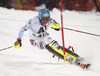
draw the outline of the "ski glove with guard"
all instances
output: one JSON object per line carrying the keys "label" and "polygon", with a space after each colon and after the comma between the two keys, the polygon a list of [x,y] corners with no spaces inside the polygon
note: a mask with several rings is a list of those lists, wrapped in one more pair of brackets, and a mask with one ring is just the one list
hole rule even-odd
{"label": "ski glove with guard", "polygon": [[22,42],[21,38],[17,38],[17,40],[14,44],[14,46],[17,50],[18,49],[22,46],[21,40]]}
{"label": "ski glove with guard", "polygon": [[56,30],[56,31],[60,31],[61,30],[61,26],[57,23],[53,23],[49,26],[52,28]]}

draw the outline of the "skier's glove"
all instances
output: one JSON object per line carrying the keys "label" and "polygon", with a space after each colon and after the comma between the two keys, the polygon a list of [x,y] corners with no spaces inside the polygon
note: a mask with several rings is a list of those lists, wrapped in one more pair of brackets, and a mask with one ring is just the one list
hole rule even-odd
{"label": "skier's glove", "polygon": [[21,39],[22,38],[17,38],[17,40],[14,44],[14,46],[17,50],[18,49],[22,46]]}
{"label": "skier's glove", "polygon": [[49,26],[52,28],[58,31],[61,30],[61,26],[57,23],[53,23]]}

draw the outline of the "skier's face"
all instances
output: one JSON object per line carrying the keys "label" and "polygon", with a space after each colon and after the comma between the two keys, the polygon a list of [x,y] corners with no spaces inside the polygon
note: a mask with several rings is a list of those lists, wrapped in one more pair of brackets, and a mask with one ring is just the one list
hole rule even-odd
{"label": "skier's face", "polygon": [[47,26],[45,25],[49,22],[47,21],[45,21],[41,20],[42,25],[45,26]]}
{"label": "skier's face", "polygon": [[41,20],[42,25],[45,26],[48,22],[50,18],[48,17],[42,17]]}

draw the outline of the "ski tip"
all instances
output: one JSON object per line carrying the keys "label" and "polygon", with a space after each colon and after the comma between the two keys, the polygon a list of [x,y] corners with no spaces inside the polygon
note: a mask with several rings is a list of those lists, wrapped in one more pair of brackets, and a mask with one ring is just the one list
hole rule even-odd
{"label": "ski tip", "polygon": [[86,64],[86,69],[88,70],[91,65],[92,64]]}
{"label": "ski tip", "polygon": [[84,69],[88,70],[91,64],[80,64],[80,66],[83,70]]}

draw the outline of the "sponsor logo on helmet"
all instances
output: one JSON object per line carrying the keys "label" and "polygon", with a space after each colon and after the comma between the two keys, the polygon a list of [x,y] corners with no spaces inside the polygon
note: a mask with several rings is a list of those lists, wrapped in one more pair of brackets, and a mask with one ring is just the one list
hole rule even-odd
{"label": "sponsor logo on helmet", "polygon": [[48,14],[43,14],[43,16],[48,17],[50,15]]}

